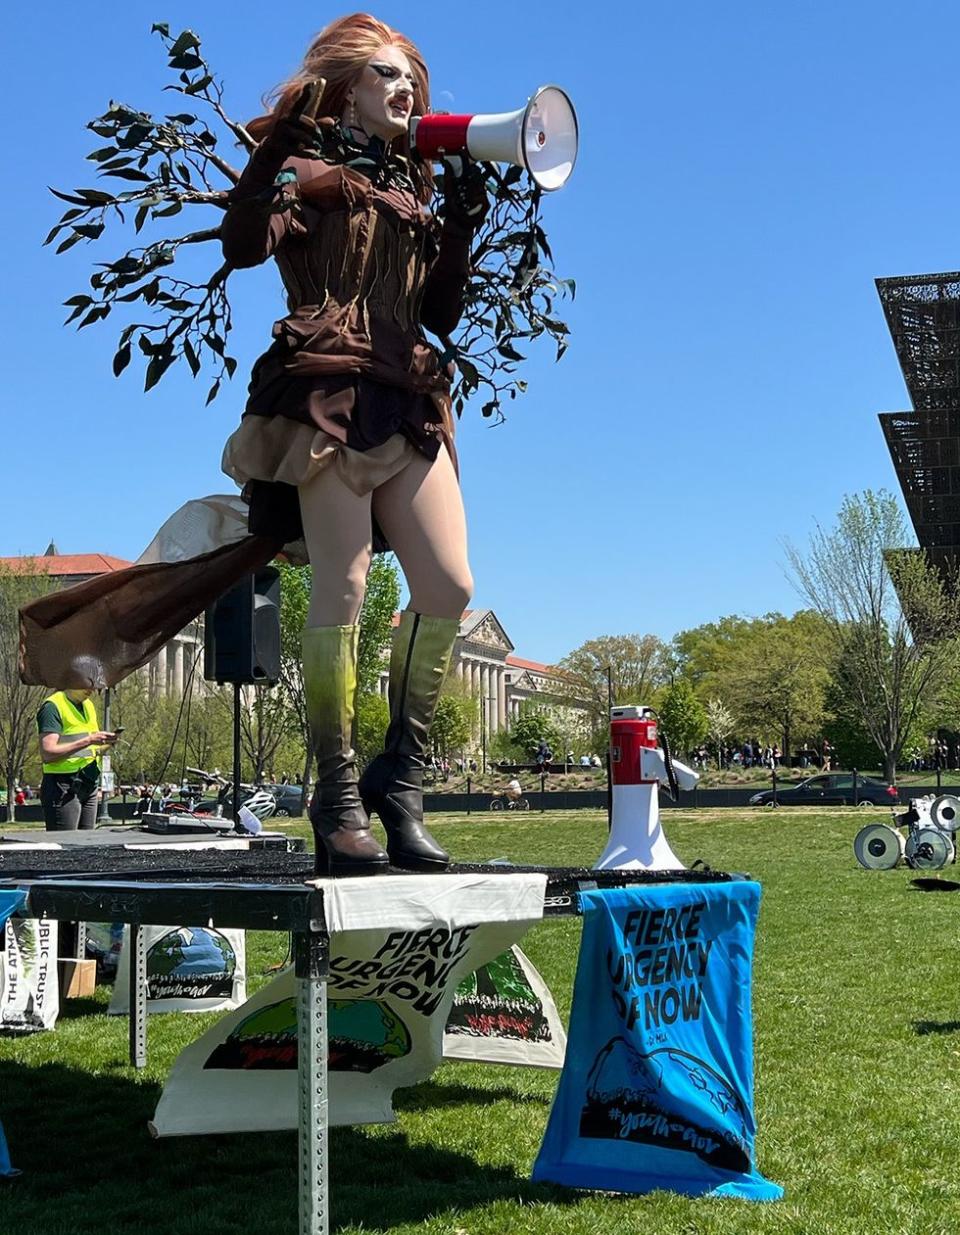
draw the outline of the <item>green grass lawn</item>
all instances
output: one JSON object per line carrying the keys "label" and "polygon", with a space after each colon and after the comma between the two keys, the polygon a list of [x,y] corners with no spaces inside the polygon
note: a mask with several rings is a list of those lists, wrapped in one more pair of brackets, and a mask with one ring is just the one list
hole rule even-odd
{"label": "green grass lawn", "polygon": [[[787,1189],[783,1202],[764,1206],[730,1200],[692,1200],[661,1192],[644,1198],[583,1193],[529,1182],[557,1078],[553,1072],[445,1063],[430,1082],[397,1095],[395,1125],[331,1131],[332,1231],[473,1235],[530,1232],[539,1235],[743,1235],[769,1231],[817,1235],[956,1235],[960,1228],[960,995],[957,966],[960,894],[930,895],[910,889],[910,871],[865,872],[854,863],[851,841],[869,811],[767,812],[706,809],[670,812],[665,821],[672,847],[689,863],[700,856],[716,867],[750,872],[763,883],[754,993],[759,1168]],[[0,1110],[21,1179],[0,1186],[0,1235],[291,1235],[296,1229],[295,1133],[151,1141],[145,1127],[176,1054],[215,1018],[160,1014],[149,1021],[149,1068],[138,1074],[126,1064],[126,1019],[105,1016],[106,990],[93,999],[68,1003],[56,1031],[24,1040],[0,1039]],[[431,816],[431,828],[460,860],[508,857],[518,862],[589,865],[602,850],[606,822],[597,811],[513,817]],[[568,1014],[580,923],[563,920],[538,925],[522,944]],[[248,934],[248,985],[254,990],[285,955],[286,937]]]}

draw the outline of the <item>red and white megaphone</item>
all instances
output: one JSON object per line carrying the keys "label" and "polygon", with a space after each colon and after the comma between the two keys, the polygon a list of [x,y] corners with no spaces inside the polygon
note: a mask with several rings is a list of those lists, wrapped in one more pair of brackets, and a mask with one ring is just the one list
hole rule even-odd
{"label": "red and white megaphone", "polygon": [[515,164],[526,168],[536,183],[546,192],[562,188],[572,172],[578,151],[578,127],[576,114],[569,96],[557,86],[547,85],[539,88],[524,107],[509,113],[467,115],[435,114],[411,118],[411,145],[421,158],[431,161],[468,152],[473,159]]}

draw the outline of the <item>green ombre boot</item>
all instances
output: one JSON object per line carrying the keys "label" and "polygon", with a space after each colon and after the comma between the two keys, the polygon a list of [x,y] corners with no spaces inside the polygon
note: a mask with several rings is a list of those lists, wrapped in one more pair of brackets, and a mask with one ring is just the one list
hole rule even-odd
{"label": "green ombre boot", "polygon": [[362,875],[386,872],[389,859],[371,833],[368,818],[359,798],[352,734],[356,687],[357,649],[359,626],[307,627],[302,635],[304,687],[317,767],[316,784],[309,812],[316,843],[316,872],[337,875]]}
{"label": "green ombre boot", "polygon": [[378,814],[387,833],[387,849],[392,866],[415,870],[443,870],[451,859],[423,826],[422,784],[430,729],[459,627],[459,620],[425,616],[408,610],[402,613],[392,648],[389,685],[390,721],[383,752],[368,766],[360,780],[360,793],[365,811]]}

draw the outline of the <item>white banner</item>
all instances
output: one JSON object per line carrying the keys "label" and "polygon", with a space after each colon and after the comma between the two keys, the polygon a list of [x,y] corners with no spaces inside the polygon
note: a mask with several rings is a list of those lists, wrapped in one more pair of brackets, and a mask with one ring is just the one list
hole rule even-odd
{"label": "white banner", "polygon": [[0,956],[0,1031],[30,1033],[53,1028],[59,1013],[59,986],[57,964],[58,924],[55,920],[9,918],[4,925],[4,949]]}
{"label": "white banner", "polygon": [[[245,935],[244,930],[178,926],[146,926],[142,929],[146,953],[147,1012],[196,1012],[225,1011],[239,1007],[246,1000]],[[129,928],[125,926],[113,991],[108,1010],[108,1014],[127,1014],[130,1006],[129,976]]]}
{"label": "white banner", "polygon": [[559,1069],[563,1067],[566,1044],[566,1035],[550,991],[540,974],[517,945],[464,979],[457,988],[445,1029],[443,1049],[444,1059],[543,1067]]}
{"label": "white banner", "polygon": [[[322,881],[332,948],[328,983],[329,1121],[331,1125],[391,1122],[393,1090],[427,1080],[441,1060],[444,1028],[457,985],[464,976],[503,953],[542,917],[545,875],[386,876]],[[157,1136],[290,1129],[297,1127],[297,1042],[295,978],[289,969],[183,1051],[173,1066],[150,1126]]]}

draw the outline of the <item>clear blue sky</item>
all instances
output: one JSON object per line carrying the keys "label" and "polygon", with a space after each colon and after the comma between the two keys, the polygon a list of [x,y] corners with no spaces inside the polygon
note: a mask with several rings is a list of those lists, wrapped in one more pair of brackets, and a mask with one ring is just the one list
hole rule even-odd
{"label": "clear blue sky", "polygon": [[[490,0],[482,5],[386,2],[373,10],[419,42],[431,67],[435,106],[467,111],[512,109],[543,81],[566,86],[581,115],[582,155],[568,188],[547,199],[545,214],[560,274],[577,279],[570,350],[558,366],[548,352],[529,366],[530,392],[495,430],[468,408],[458,435],[478,605],[495,608],[522,656],[550,662],[596,634],[650,631],[663,637],[724,614],[795,610],[799,601],[783,574],[782,538],[804,542],[815,519],[830,522],[845,493],[897,484],[875,415],[909,404],[872,282],[878,276],[957,269],[960,264],[958,139],[960,6],[953,0],[842,0],[520,5]],[[92,261],[120,255],[120,234],[56,257],[39,243],[60,212],[44,186],[92,187],[96,175],[83,156],[99,142],[82,127],[113,98],[151,110],[179,110],[150,21],[198,30],[236,116],[256,114],[260,94],[294,69],[311,34],[346,8],[323,5],[54,3],[18,9],[5,41],[6,127],[4,397],[7,424],[0,553],[41,552],[52,537],[62,552],[104,552],[134,559],[169,512],[189,497],[230,488],[219,472],[220,448],[242,411],[246,374],[283,307],[272,269],[234,275],[236,381],[206,410],[205,385],[172,372],[147,396],[136,363],[117,381],[108,368],[120,324],[62,329],[61,300],[83,289]]]}

